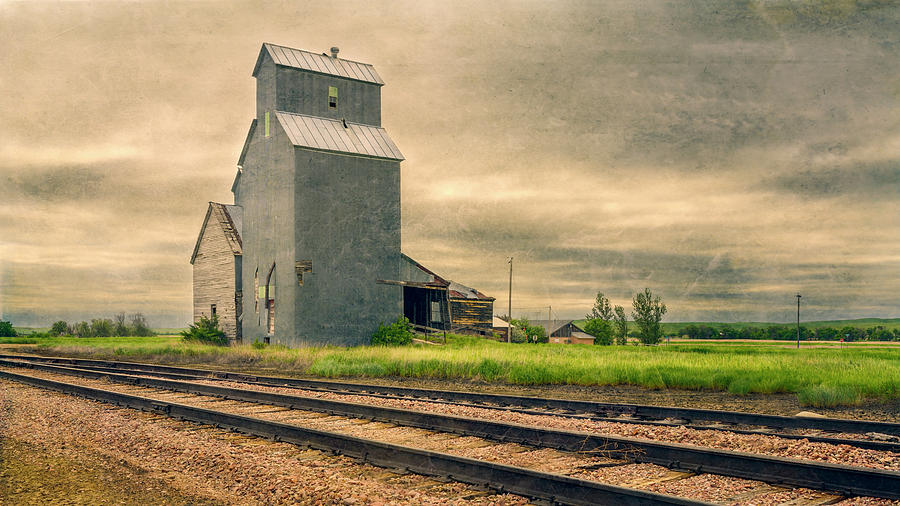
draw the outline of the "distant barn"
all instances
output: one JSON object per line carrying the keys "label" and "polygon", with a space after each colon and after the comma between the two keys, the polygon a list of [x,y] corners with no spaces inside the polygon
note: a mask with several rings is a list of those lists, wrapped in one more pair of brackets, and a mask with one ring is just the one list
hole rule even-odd
{"label": "distant barn", "polygon": [[531,320],[530,324],[543,327],[550,343],[575,344],[593,344],[594,337],[581,331],[578,327],[574,325],[573,320]]}

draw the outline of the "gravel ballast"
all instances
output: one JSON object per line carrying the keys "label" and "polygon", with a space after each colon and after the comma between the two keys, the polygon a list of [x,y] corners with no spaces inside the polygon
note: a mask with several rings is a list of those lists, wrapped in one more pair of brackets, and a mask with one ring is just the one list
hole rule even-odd
{"label": "gravel ballast", "polygon": [[[411,474],[396,474],[342,457],[193,424],[0,380],[0,426],[4,453],[0,489],[10,504],[82,503],[235,504],[465,504],[516,505],[529,503],[525,498],[511,495],[487,493],[457,482],[440,483],[423,476]],[[61,461],[92,468],[88,474],[69,473],[68,480],[91,479],[85,483],[59,483],[55,490],[42,485],[44,478],[23,483],[22,477],[8,475],[17,469],[42,469],[51,474],[72,469],[52,467]],[[123,482],[114,478],[125,470],[137,483],[130,496],[118,500],[114,492],[122,490]]]}

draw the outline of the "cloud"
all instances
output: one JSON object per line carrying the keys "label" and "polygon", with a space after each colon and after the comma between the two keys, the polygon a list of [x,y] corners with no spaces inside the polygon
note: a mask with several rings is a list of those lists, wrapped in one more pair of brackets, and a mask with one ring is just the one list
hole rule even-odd
{"label": "cloud", "polygon": [[900,161],[892,163],[872,164],[856,164],[852,166],[836,167],[824,169],[806,170],[776,177],[763,183],[764,187],[774,187],[782,191],[793,193],[809,198],[843,198],[851,200],[864,199],[888,200],[895,203],[900,194]]}
{"label": "cloud", "polygon": [[895,111],[900,92],[899,8],[892,2],[799,3],[784,1],[665,3],[570,1],[548,3],[498,2],[391,2],[367,5],[337,0],[323,5],[214,3],[0,3],[3,75],[0,79],[0,298],[3,312],[40,324],[58,313],[83,318],[112,310],[116,298],[170,322],[190,317],[190,270],[187,262],[208,201],[229,202],[235,164],[256,105],[251,69],[263,40],[320,51],[337,44],[348,58],[373,63],[388,84],[382,89],[384,125],[407,158],[403,165],[403,250],[440,273],[498,297],[497,308],[505,307],[507,257],[515,256],[514,304],[522,309],[551,305],[560,316],[583,316],[598,289],[627,306],[634,291],[649,287],[670,301],[669,318],[788,319],[794,292],[809,292],[810,311],[823,316],[894,316],[900,300],[889,288],[900,282],[897,253],[900,225],[894,220],[900,145]]}

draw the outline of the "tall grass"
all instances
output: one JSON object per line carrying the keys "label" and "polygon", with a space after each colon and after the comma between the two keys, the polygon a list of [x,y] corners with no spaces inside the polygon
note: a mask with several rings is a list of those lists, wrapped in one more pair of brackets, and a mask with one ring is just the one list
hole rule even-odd
{"label": "tall grass", "polygon": [[250,346],[220,347],[181,342],[176,335],[146,338],[51,338],[30,350],[42,353],[173,363],[230,366],[250,366],[283,374],[312,375],[326,377],[403,377],[483,381],[522,385],[635,385],[653,389],[667,388],[726,391],[739,395],[751,393],[794,393],[804,405],[819,406],[853,405],[868,399],[900,399],[900,348],[794,348],[719,344],[696,344],[664,347],[508,344],[474,338],[451,336],[446,346],[359,347],[255,348]]}

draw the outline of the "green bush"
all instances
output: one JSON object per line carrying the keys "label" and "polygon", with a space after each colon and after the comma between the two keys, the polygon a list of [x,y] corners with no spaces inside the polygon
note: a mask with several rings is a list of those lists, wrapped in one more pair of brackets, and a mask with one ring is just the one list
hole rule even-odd
{"label": "green bush", "polygon": [[17,334],[10,321],[0,321],[0,337],[17,337]]}
{"label": "green bush", "polygon": [[511,326],[510,342],[515,343],[523,343],[527,342],[527,335],[525,329],[515,325]]}
{"label": "green bush", "polygon": [[216,345],[227,345],[228,342],[224,332],[219,328],[217,315],[213,315],[212,318],[207,318],[204,314],[196,324],[191,324],[188,329],[180,333],[183,340]]}
{"label": "green bush", "polygon": [[[532,343],[547,343],[549,340],[544,327],[539,325],[531,325],[527,319],[513,319],[511,323],[514,327],[514,335],[515,333],[515,329],[520,329],[524,331],[526,336],[526,341]],[[524,342],[514,339],[513,339],[513,342]]]}
{"label": "green bush", "polygon": [[613,331],[612,326],[609,322],[599,318],[588,319],[584,326],[584,331],[594,337],[594,345],[611,345],[613,342]]}
{"label": "green bush", "polygon": [[114,325],[112,321],[108,319],[93,319],[91,322],[91,337],[109,337],[114,335]]}
{"label": "green bush", "polygon": [[72,331],[72,334],[78,337],[92,337],[91,326],[85,321],[81,321],[75,325]]}
{"label": "green bush", "polygon": [[410,321],[406,317],[400,316],[397,321],[387,326],[380,324],[378,329],[373,335],[371,341],[371,345],[384,346],[392,346],[407,345],[411,343],[413,338]]}
{"label": "green bush", "polygon": [[53,323],[49,332],[50,335],[55,337],[57,336],[68,335],[68,326],[67,322],[63,321],[58,321]]}
{"label": "green bush", "polygon": [[255,339],[251,345],[252,348],[258,350],[266,349],[267,345],[265,342],[262,342],[257,339]]}

